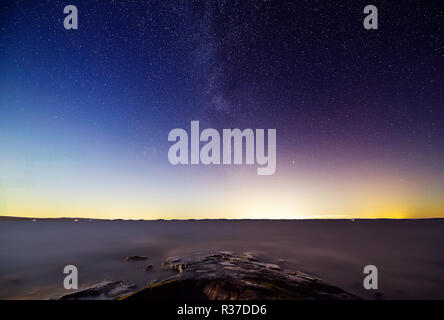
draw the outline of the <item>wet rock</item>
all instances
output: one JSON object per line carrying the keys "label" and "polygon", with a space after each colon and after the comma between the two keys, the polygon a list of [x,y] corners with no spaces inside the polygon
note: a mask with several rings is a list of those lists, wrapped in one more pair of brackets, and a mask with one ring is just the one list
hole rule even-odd
{"label": "wet rock", "polygon": [[142,269],[145,271],[149,271],[153,269],[153,266],[152,265],[148,265]]}
{"label": "wet rock", "polygon": [[150,286],[154,284],[159,282],[159,280],[155,279],[153,279],[149,281],[148,286]]}
{"label": "wet rock", "polygon": [[254,253],[250,252],[245,252],[242,256],[243,259],[247,261],[257,261],[257,257]]}
{"label": "wet rock", "polygon": [[280,266],[276,264],[267,263],[269,264],[265,264],[265,267],[269,269],[278,270],[282,270]]}
{"label": "wet rock", "polygon": [[384,300],[384,296],[381,292],[377,292],[374,294],[374,298],[377,300]]}
{"label": "wet rock", "polygon": [[166,260],[163,265],[178,272],[176,275],[167,279],[153,284],[144,289],[128,295],[124,298],[129,300],[138,299],[205,299],[216,300],[237,299],[258,300],[281,299],[358,299],[360,298],[339,288],[331,285],[318,278],[298,271],[282,270],[280,266],[266,261],[262,261],[257,257],[248,252],[242,255],[236,255],[230,252],[220,252],[197,259],[189,259],[185,257],[173,257]]}
{"label": "wet rock", "polygon": [[126,256],[125,259],[127,261],[139,261],[146,260],[149,258],[145,256],[133,255],[135,256]]}
{"label": "wet rock", "polygon": [[166,261],[162,263],[162,267],[168,269],[178,272],[180,272],[184,271],[189,263],[190,260],[192,260],[192,257],[182,257],[174,256],[166,259]]}
{"label": "wet rock", "polygon": [[91,300],[96,299],[98,300],[115,299],[127,294],[135,290],[136,286],[135,284],[128,284],[123,281],[106,281],[105,281],[83,289],[70,293],[60,296],[58,300]]}
{"label": "wet rock", "polygon": [[136,288],[136,286],[135,284],[123,285],[125,284],[118,286],[113,289],[107,293],[107,296],[111,298],[118,298],[131,292]]}

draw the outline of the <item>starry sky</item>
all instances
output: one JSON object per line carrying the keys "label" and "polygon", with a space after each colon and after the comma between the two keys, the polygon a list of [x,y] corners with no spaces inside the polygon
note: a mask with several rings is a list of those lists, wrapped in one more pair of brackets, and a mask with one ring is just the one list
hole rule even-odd
{"label": "starry sky", "polygon": [[[178,218],[408,218],[444,217],[444,4],[438,1],[242,1],[119,1],[115,0],[31,1],[7,1],[0,4],[0,215],[36,217],[69,217],[169,219]],[[191,120],[199,120],[201,128],[275,128],[277,132],[277,170],[273,176],[256,176],[256,165],[172,166],[168,160],[168,132],[175,128],[189,129]],[[365,30],[363,9],[369,3],[379,8],[379,30]],[[63,8],[70,3],[78,7],[79,25],[77,30],[65,30]]]}

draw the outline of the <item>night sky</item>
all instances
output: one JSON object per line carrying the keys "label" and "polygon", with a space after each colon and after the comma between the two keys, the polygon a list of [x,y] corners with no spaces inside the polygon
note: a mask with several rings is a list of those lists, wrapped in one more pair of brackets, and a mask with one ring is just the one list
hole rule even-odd
{"label": "night sky", "polygon": [[[56,217],[64,216],[114,218],[319,218],[368,217],[411,218],[444,216],[444,3],[440,1],[173,1],[7,1],[0,6],[0,215]],[[277,128],[277,170],[273,176],[256,176],[256,165],[220,166],[172,166],[168,161],[168,132],[176,127],[189,130],[190,120],[199,120],[202,128]],[[379,30],[365,30],[363,9],[369,3],[379,8]],[[77,5],[79,15],[79,30],[65,30],[63,8],[69,4]]]}

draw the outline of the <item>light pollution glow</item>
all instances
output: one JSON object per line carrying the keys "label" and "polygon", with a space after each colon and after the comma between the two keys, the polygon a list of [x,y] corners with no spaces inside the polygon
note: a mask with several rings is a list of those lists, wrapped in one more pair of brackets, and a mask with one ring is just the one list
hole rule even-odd
{"label": "light pollution glow", "polygon": [[215,219],[219,218],[242,219],[394,218],[426,218],[442,216],[442,185],[438,178],[419,174],[396,174],[386,168],[345,169],[329,172],[311,168],[308,164],[281,166],[276,176],[256,176],[253,166],[222,167],[219,171],[213,167],[198,166],[190,170],[185,167],[175,166],[167,167],[157,171],[150,170],[137,172],[116,167],[82,167],[81,162],[69,161],[41,161],[34,164],[31,174],[24,172],[25,165],[23,161],[9,161],[9,168],[15,167],[7,180],[3,179],[1,192],[2,200],[1,214],[7,216],[35,217],[44,218],[67,217],[118,219]]}

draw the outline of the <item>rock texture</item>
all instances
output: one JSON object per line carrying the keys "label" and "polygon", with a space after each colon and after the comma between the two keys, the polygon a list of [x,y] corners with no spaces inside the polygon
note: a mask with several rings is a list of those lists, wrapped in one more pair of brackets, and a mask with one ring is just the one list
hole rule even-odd
{"label": "rock texture", "polygon": [[58,300],[82,300],[101,299],[105,300],[118,298],[132,291],[134,291],[136,286],[133,284],[128,284],[123,281],[108,281],[104,281],[94,285],[90,287],[67,294],[61,296]]}
{"label": "rock texture", "polygon": [[163,267],[176,271],[176,275],[166,280],[155,283],[141,290],[123,297],[128,300],[143,299],[200,299],[221,300],[236,299],[257,300],[280,299],[358,299],[360,298],[339,288],[328,284],[317,278],[298,271],[285,271],[278,265],[261,261],[253,254],[248,252],[242,255],[236,255],[231,252],[224,251],[209,255],[197,260],[184,257],[172,257],[163,262]]}

